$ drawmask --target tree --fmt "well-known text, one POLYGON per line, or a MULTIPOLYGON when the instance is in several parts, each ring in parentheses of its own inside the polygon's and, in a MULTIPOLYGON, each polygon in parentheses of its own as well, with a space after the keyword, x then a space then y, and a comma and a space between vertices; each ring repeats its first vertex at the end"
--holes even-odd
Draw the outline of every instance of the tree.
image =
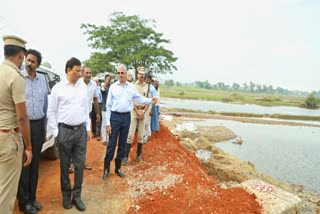
POLYGON ((258 92, 262 92, 262 86, 259 84, 257 84, 256 87, 256 91, 258 92))
POLYGON ((249 85, 248 87, 247 83, 243 83, 244 90, 247 91, 248 91, 249 85))
POLYGON ((235 84, 234 82, 232 86, 233 90, 238 91, 240 89, 240 85, 236 83, 235 84))
POLYGON ((177 59, 171 51, 163 47, 171 42, 163 38, 163 34, 155 31, 155 21, 153 20, 144 19, 136 15, 128 16, 121 12, 116 12, 111 14, 109 20, 111 25, 103 26, 97 26, 93 24, 82 24, 81 28, 85 30, 84 34, 88 35, 89 46, 98 51, 93 53, 92 52, 90 59, 86 60, 83 64, 89 64, 98 72, 102 72, 116 64, 121 63, 127 65, 128 69, 133 69, 136 71, 137 67, 142 66, 146 67, 147 73, 151 72, 156 73, 172 73, 176 68, 173 64, 177 59))
POLYGON ((178 87, 181 87, 183 85, 181 84, 183 83, 176 81, 175 85, 178 87))
POLYGON ((216 84, 218 89, 223 90, 225 86, 226 85, 222 82, 219 82, 216 84))
POLYGON ((255 84, 254 83, 250 81, 250 91, 253 92, 254 92, 255 88, 255 84))
POLYGON ((174 86, 174 81, 172 80, 166 80, 164 83, 165 85, 170 86, 174 86))
POLYGON ((305 101, 305 105, 309 108, 317 108, 317 106, 320 102, 320 100, 316 98, 316 97, 311 94, 310 94, 305 101))

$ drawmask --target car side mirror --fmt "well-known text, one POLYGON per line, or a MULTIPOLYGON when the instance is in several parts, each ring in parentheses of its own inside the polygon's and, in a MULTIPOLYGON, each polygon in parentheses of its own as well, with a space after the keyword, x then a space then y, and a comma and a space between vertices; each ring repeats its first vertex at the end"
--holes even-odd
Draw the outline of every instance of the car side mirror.
POLYGON ((48 86, 49 84, 49 88, 52 89, 53 87, 58 81, 54 80, 50 81, 49 80, 48 86))

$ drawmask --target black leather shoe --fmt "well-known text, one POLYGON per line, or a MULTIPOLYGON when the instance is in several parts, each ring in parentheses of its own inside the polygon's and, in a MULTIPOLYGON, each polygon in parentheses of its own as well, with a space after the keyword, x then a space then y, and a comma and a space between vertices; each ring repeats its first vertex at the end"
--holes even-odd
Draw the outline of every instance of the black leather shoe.
POLYGON ((124 178, 126 176, 123 172, 122 174, 121 167, 121 162, 123 161, 115 159, 115 167, 116 165, 115 169, 115 173, 117 174, 122 178, 124 178))
POLYGON ((121 167, 120 169, 116 170, 116 174, 117 174, 122 178, 126 177, 126 175, 121 171, 121 167))
POLYGON ((32 203, 32 206, 38 211, 42 209, 42 205, 39 203, 35 201, 32 203))
POLYGON ((22 207, 20 207, 20 211, 24 213, 25 214, 37 214, 37 210, 30 204, 27 204, 22 207))
POLYGON ((63 207, 66 209, 71 209, 72 207, 71 200, 70 199, 68 200, 63 199, 63 207))
POLYGON ((84 204, 81 199, 74 199, 73 201, 72 199, 72 204, 74 204, 79 211, 85 211, 86 208, 84 204))

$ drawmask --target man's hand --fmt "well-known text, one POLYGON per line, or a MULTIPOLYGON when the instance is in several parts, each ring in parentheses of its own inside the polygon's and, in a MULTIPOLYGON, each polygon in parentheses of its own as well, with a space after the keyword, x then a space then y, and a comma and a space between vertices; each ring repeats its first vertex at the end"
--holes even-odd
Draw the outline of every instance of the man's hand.
POLYGON ((152 103, 155 104, 156 104, 157 100, 157 98, 155 97, 153 98, 152 99, 152 103))
POLYGON ((144 115, 144 112, 140 110, 137 111, 139 112, 137 112, 139 116, 140 121, 142 118, 143 120, 144 115))
POLYGON ((153 114, 153 111, 150 111, 149 114, 150 118, 153 114))
POLYGON ((109 137, 111 134, 111 126, 107 126, 106 129, 106 131, 109 137))
POLYGON ((100 114, 98 112, 96 115, 96 122, 99 123, 101 119, 100 116, 100 114))
POLYGON ((30 151, 24 150, 24 157, 23 158, 24 162, 23 166, 25 167, 29 165, 31 163, 32 159, 32 151, 30 151))
POLYGON ((91 131, 87 131, 87 141, 91 140, 92 136, 91 131))

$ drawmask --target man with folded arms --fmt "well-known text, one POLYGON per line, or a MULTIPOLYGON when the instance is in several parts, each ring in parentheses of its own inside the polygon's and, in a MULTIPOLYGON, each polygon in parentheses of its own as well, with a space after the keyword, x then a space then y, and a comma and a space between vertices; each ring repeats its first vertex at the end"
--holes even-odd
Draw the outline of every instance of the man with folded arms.
POLYGON ((25 84, 24 79, 19 70, 22 64, 26 50, 25 45, 27 41, 15 36, 3 36, 5 61, 0 66, 0 150, 0 213, 8 214, 13 213, 14 203, 16 199, 17 190, 22 167, 23 157, 23 146, 24 149, 25 161, 23 165, 26 166, 30 164, 32 159, 32 149, 31 145, 29 120, 26 109, 25 98, 25 84), (21 134, 23 137, 25 148, 23 145, 21 134))
POLYGON ((57 136, 57 140, 60 157, 60 174, 61 190, 63 198, 63 207, 66 209, 71 209, 73 204, 81 211, 85 210, 85 206, 81 199, 81 192, 83 179, 84 167, 86 156, 86 142, 91 139, 90 124, 88 100, 86 85, 79 81, 78 81, 81 75, 81 62, 77 59, 73 57, 67 61, 65 69, 66 75, 67 77, 53 87, 49 101, 48 112, 48 124, 54 131, 54 135, 57 136), (75 166, 74 183, 73 189, 71 189, 69 174, 69 168, 71 157, 75 166), (71 192, 72 194, 72 202, 71 199, 71 192))

